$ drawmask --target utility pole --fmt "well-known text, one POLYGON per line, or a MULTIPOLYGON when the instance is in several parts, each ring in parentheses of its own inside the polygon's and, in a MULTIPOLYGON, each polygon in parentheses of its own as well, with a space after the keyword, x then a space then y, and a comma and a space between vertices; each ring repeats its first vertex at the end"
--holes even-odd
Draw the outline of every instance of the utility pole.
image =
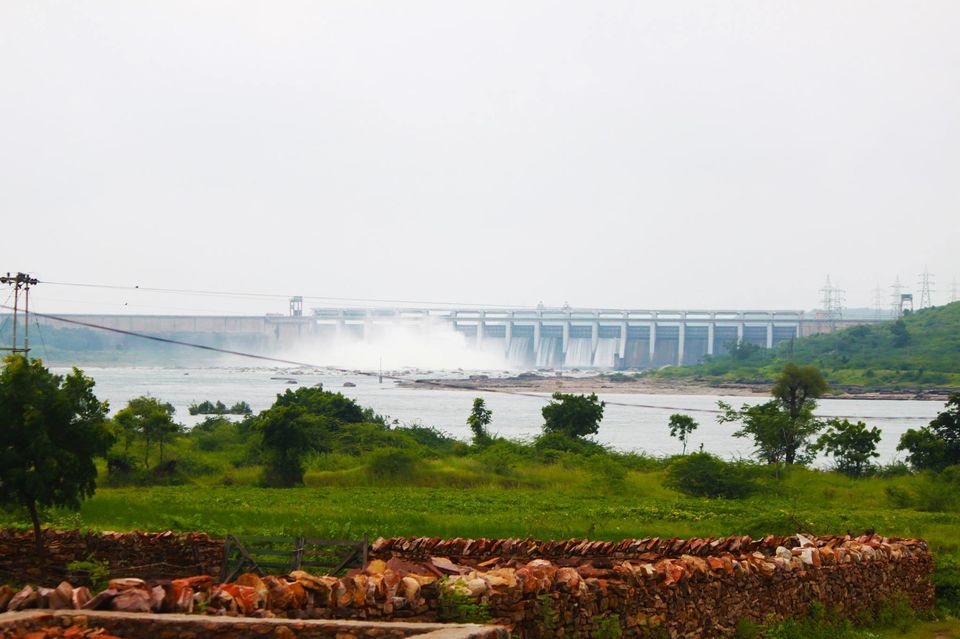
POLYGON ((14 302, 13 309, 12 344, 11 348, 0 348, 0 350, 8 350, 12 353, 22 353, 26 356, 29 352, 29 292, 31 286, 38 284, 38 280, 27 274, 19 272, 14 276, 8 272, 6 276, 0 276, 0 284, 6 284, 13 287, 14 302), (19 307, 19 297, 21 289, 24 293, 25 301, 25 308, 24 315, 25 319, 23 347, 18 347, 17 331, 19 307))

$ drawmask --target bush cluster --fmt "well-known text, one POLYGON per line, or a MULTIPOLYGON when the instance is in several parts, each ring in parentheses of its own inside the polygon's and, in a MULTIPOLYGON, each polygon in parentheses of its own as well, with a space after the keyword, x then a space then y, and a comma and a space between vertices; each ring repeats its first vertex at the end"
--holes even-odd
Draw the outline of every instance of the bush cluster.
POLYGON ((760 471, 756 465, 748 462, 729 462, 709 453, 703 452, 677 458, 667 469, 665 484, 685 494, 702 497, 736 499, 748 497, 757 491, 759 487, 756 481, 760 471))

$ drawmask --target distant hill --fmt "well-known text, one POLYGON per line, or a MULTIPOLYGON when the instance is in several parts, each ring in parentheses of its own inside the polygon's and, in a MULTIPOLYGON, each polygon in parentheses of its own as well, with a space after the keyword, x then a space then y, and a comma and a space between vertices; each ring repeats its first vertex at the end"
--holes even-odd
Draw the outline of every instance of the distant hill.
POLYGON ((709 358, 700 365, 662 369, 656 376, 673 377, 701 377, 707 379, 753 381, 767 381, 773 379, 786 362, 817 365, 833 385, 849 385, 867 388, 909 388, 960 387, 960 301, 947 305, 925 309, 906 316, 902 320, 857 326, 844 330, 801 338, 782 343, 773 351, 749 346, 741 347, 728 354, 709 358))

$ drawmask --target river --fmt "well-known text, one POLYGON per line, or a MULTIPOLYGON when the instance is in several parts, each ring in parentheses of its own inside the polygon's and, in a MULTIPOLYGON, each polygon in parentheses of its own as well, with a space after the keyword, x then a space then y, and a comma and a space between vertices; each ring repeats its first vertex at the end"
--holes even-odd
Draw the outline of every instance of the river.
MULTIPOLYGON (((269 407, 278 393, 305 385, 322 384, 328 390, 338 391, 402 424, 416 423, 437 428, 464 440, 471 436, 465 422, 474 397, 482 396, 493 413, 491 432, 510 438, 529 437, 539 433, 542 422, 540 411, 548 397, 458 390, 398 388, 395 382, 368 376, 262 368, 180 368, 88 367, 83 370, 96 381, 95 394, 109 401, 114 412, 135 396, 150 395, 174 405, 177 419, 189 427, 201 420, 202 416, 190 416, 187 409, 192 402, 220 400, 228 405, 243 399, 256 411, 269 407), (298 381, 296 385, 272 377, 290 377, 298 381)), ((668 435, 667 420, 673 412, 688 412, 701 423, 691 437, 690 449, 697 449, 702 442, 705 450, 727 457, 748 457, 751 451, 750 441, 733 437, 734 425, 716 423, 714 410, 719 399, 736 405, 761 402, 763 398, 713 395, 657 395, 600 393, 600 397, 608 402, 597 440, 623 450, 643 451, 655 455, 680 453, 680 444, 668 435)), ((895 450, 901 433, 927 424, 944 406, 940 401, 825 399, 820 401, 817 414, 824 417, 843 416, 879 427, 883 435, 878 450, 883 464, 904 457, 895 450)))

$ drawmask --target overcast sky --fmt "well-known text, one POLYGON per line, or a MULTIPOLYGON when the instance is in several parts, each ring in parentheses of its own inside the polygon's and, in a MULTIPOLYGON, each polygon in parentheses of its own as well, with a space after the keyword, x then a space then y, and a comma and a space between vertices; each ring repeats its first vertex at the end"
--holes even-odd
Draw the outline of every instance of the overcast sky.
MULTIPOLYGON (((0 4, 0 270, 28 270, 48 281, 360 298, 647 308, 813 308, 826 275, 846 290, 849 306, 871 306, 878 283, 886 289, 897 275, 912 288, 925 265, 936 275, 935 302, 948 302, 951 278, 960 273, 960 2, 930 1, 721 2, 395 1, 224 2, 3 0, 0 4)), ((285 301, 76 288, 39 286, 33 298, 41 310, 120 312, 285 312, 285 301)))

